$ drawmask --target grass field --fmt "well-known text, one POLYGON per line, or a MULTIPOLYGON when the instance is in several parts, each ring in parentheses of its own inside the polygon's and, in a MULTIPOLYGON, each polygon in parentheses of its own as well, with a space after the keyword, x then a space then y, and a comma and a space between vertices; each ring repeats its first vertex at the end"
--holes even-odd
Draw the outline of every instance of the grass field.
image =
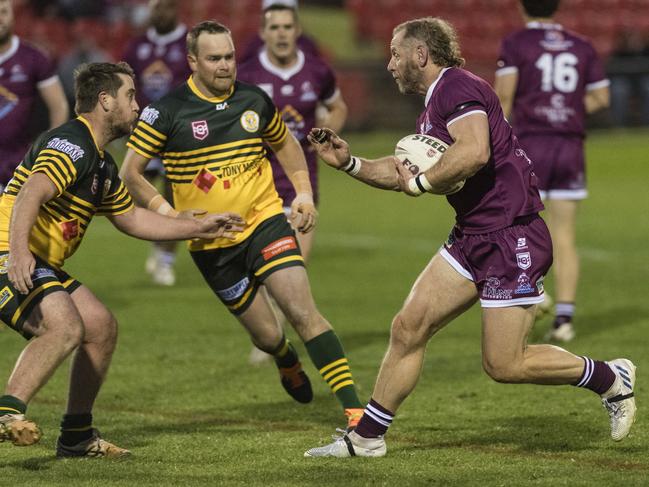
MULTIPOLYGON (((595 394, 570 387, 507 386, 492 382, 481 370, 479 310, 475 307, 437 335, 431 343, 418 389, 401 408, 388 437, 389 455, 382 459, 321 460, 301 458, 307 448, 324 443, 343 422, 339 407, 309 362, 305 365, 314 382, 316 397, 310 405, 298 405, 282 391, 273 366, 254 368, 247 366, 248 338, 209 291, 184 250, 178 260, 178 286, 166 290, 152 286, 142 271, 149 245, 120 235, 102 217, 95 220, 81 249, 66 268, 105 301, 118 317, 122 330, 112 368, 95 410, 95 421, 108 440, 132 449, 136 457, 124 462, 55 460, 53 448, 66 397, 67 367, 63 367, 30 405, 29 415, 41 424, 46 434, 39 445, 23 449, 0 443, 0 485, 193 486, 232 485, 296 486, 301 485, 463 485, 647 485, 649 481, 649 427, 644 415, 649 399, 646 379, 648 371, 649 304, 647 297, 649 214, 647 147, 648 131, 628 133, 604 132, 593 134, 588 143, 591 198, 585 202, 578 225, 583 268, 576 322, 578 335, 569 349, 598 358, 631 357, 639 367, 637 398, 641 413, 631 437, 616 445, 609 439, 608 419, 595 394)), ((451 210, 442 198, 430 196, 415 199, 362 186, 346 176, 325 168, 321 171, 323 200, 314 255, 309 267, 313 291, 322 313, 333 323, 345 344, 363 400, 368 399, 388 339, 389 325, 417 275, 446 236, 452 222, 451 210)), ((371 156, 387 153, 402 134, 376 133, 349 137, 355 154, 371 156)), ((5 381, 24 342, 7 329, 0 334, 0 380, 5 381)), ((538 340, 550 322, 540 321, 531 338, 538 340)), ((306 363, 305 347, 298 345, 306 363)))

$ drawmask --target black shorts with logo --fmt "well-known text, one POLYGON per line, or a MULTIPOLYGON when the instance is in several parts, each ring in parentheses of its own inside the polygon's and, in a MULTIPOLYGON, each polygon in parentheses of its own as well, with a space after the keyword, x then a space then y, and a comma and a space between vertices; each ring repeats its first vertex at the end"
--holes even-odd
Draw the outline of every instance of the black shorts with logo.
POLYGON ((213 291, 232 313, 236 315, 242 314, 251 304, 261 283, 275 271, 294 266, 304 266, 304 261, 295 235, 284 214, 279 214, 262 222, 246 240, 232 247, 190 252, 194 262, 213 291))
POLYGON ((20 294, 8 279, 7 270, 8 252, 0 252, 0 319, 11 328, 20 333, 27 339, 32 338, 32 334, 23 330, 24 323, 36 305, 40 303, 45 296, 57 291, 64 291, 71 294, 83 284, 70 276, 65 272, 52 266, 39 257, 35 255, 36 263, 35 269, 31 277, 33 286, 27 295, 20 294))

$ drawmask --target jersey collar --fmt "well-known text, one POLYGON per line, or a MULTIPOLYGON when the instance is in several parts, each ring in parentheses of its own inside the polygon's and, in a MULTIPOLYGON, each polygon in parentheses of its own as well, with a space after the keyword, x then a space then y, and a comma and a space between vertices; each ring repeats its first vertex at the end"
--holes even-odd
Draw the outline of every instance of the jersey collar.
POLYGON ((104 158, 104 151, 100 149, 99 148, 95 135, 91 126, 87 119, 86 119, 82 116, 78 116, 77 119, 85 125, 89 131, 92 138, 94 144, 99 154, 102 159, 104 158))
POLYGON ((235 88, 234 82, 227 94, 221 97, 208 97, 203 94, 196 85, 193 79, 193 75, 188 78, 187 84, 191 91, 198 97, 203 100, 213 103, 220 103, 228 99, 233 93, 235 88))
POLYGON ((166 34, 158 34, 156 30, 152 27, 148 28, 146 32, 146 36, 149 41, 155 44, 160 45, 164 45, 169 44, 178 40, 187 34, 187 29, 185 25, 181 23, 172 31, 166 34))
POLYGON ((298 49, 297 54, 297 61, 293 66, 286 68, 282 68, 278 67, 271 62, 266 49, 262 49, 259 54, 259 60, 263 68, 267 71, 277 76, 285 81, 287 81, 293 76, 303 69, 305 62, 305 56, 303 52, 298 49))
POLYGON ((527 23, 526 26, 529 29, 536 29, 557 30, 561 30, 564 28, 560 24, 551 22, 532 21, 527 23))
POLYGON ((2 64, 3 63, 14 55, 18 49, 20 42, 18 37, 14 35, 13 35, 11 39, 10 47, 9 48, 5 53, 1 54, 0 55, 0 64, 2 64))
POLYGON ((435 88, 437 84, 445 72, 451 68, 449 67, 444 67, 440 72, 438 76, 433 82, 430 86, 427 92, 425 99, 425 106, 427 106, 429 102, 435 88))

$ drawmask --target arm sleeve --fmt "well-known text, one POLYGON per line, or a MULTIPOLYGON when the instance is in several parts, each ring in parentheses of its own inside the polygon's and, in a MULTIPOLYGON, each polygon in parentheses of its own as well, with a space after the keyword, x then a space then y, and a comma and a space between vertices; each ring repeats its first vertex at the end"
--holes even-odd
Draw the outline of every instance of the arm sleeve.
POLYGON ((53 182, 57 189, 57 196, 59 196, 70 186, 75 182, 82 171, 85 163, 84 151, 79 148, 79 152, 72 152, 71 156, 68 151, 64 152, 55 148, 56 144, 51 143, 56 141, 51 141, 38 154, 32 169, 32 173, 41 172, 48 176, 53 182))
POLYGON ((135 129, 129 138, 126 145, 142 156, 151 159, 160 157, 165 148, 169 129, 169 118, 166 113, 161 107, 151 104, 144 109, 141 114, 135 129))
POLYGON ((288 135, 288 129, 275 105, 269 97, 263 92, 261 92, 264 99, 264 107, 262 112, 263 120, 267 120, 268 122, 263 129, 262 138, 271 145, 278 145, 282 144, 288 135))
POLYGON ((518 72, 518 66, 514 44, 511 38, 507 38, 502 41, 500 52, 497 63, 496 75, 504 75, 518 72))
POLYGON ((468 79, 461 79, 452 83, 448 83, 443 86, 444 92, 436 97, 438 105, 438 111, 445 120, 447 127, 458 120, 464 117, 477 112, 487 114, 486 103, 484 96, 479 89, 475 81, 468 79))
POLYGON ((34 80, 39 88, 46 86, 54 81, 58 78, 54 61, 42 52, 37 50, 36 59, 34 64, 35 68, 34 75, 34 80))
POLYGON ((321 102, 327 103, 334 100, 336 96, 338 96, 339 92, 336 81, 335 75, 331 68, 325 66, 323 77, 322 90, 319 98, 321 102))
POLYGON ((604 87, 610 84, 606 76, 603 64, 599 58, 595 50, 592 46, 589 46, 588 61, 585 77, 586 91, 604 87))

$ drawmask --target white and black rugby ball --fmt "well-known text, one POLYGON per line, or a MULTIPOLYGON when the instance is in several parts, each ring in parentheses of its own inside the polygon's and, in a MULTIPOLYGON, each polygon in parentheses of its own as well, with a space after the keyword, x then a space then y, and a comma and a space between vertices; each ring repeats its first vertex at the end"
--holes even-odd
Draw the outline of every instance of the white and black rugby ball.
MULTIPOLYGON (((437 164, 449 146, 442 141, 434 137, 423 134, 413 134, 402 138, 397 144, 395 150, 395 157, 415 176, 437 164)), ((464 185, 465 181, 461 181, 442 194, 448 195, 455 193, 461 189, 464 185)))

